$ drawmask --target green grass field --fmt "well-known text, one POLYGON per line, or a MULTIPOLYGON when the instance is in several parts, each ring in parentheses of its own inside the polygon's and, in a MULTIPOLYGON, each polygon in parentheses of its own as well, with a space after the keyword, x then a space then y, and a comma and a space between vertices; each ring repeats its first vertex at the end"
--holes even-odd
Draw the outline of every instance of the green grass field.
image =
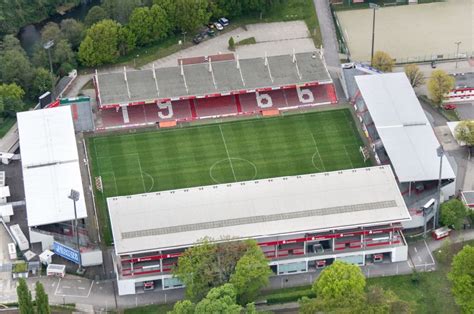
POLYGON ((87 141, 92 162, 93 179, 98 176, 102 177, 103 193, 96 191, 97 201, 102 231, 106 244, 111 242, 105 199, 111 196, 136 194, 157 191, 258 179, 361 167, 366 166, 358 149, 362 144, 354 122, 348 109, 338 110, 246 120, 149 132, 121 134, 92 137, 87 141))

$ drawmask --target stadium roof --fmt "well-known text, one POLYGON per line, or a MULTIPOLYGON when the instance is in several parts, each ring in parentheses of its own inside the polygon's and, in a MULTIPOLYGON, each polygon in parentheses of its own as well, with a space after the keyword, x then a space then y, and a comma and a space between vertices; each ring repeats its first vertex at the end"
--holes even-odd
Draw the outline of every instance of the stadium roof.
MULTIPOLYGON (((381 139, 400 182, 409 182, 439 180, 439 166, 440 160, 437 154, 437 149, 440 145, 430 124, 424 113, 412 87, 404 73, 383 74, 356 76, 355 78, 362 96, 365 102, 381 139)), ((443 179, 455 179, 454 171, 444 155, 442 174, 443 179)))
POLYGON ((71 188, 79 191, 81 196, 77 204, 77 218, 83 218, 87 217, 84 195, 79 165, 79 160, 70 106, 55 108, 22 112, 17 114, 19 130, 19 135, 21 154, 28 223, 29 226, 36 226, 65 221, 74 219, 73 202, 68 198, 71 188))
POLYGON ((219 55, 209 57, 207 62, 187 64, 183 65, 183 76, 180 66, 140 70, 129 70, 125 72, 107 73, 98 73, 97 76, 99 97, 101 106, 124 105, 136 102, 151 102, 159 99, 163 100, 170 99, 174 100, 191 96, 202 96, 220 94, 227 94, 244 90, 251 90, 308 84, 317 82, 322 83, 332 82, 325 66, 318 53, 297 53, 294 57, 295 63, 292 55, 275 56, 267 57, 267 63, 264 57, 249 59, 236 60, 233 56, 229 58, 219 58, 219 55), (211 60, 212 71, 210 71, 209 60, 211 60))
POLYGON ((107 202, 117 254, 128 254, 169 248, 190 246, 203 237, 218 239, 224 236, 242 239, 341 228, 392 223, 411 219, 398 187, 390 166, 375 167, 324 173, 266 179, 152 193, 107 198, 107 202))

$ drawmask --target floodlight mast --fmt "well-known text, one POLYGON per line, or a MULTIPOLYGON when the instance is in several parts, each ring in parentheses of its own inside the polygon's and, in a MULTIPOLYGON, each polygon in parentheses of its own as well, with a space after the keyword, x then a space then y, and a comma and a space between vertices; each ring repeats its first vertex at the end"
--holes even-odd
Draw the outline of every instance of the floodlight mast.
POLYGON ((373 3, 369 3, 369 8, 373 9, 373 13, 372 38, 371 54, 370 65, 373 66, 374 47, 375 31, 375 11, 379 9, 381 7, 377 4, 373 3))
POLYGON ((79 199, 81 194, 77 191, 73 189, 71 189, 70 195, 67 197, 73 201, 74 208, 75 226, 76 238, 76 242, 78 254, 78 259, 79 265, 77 271, 78 275, 84 273, 84 271, 82 267, 82 261, 80 249, 79 234, 78 225, 77 214, 76 203, 79 199))

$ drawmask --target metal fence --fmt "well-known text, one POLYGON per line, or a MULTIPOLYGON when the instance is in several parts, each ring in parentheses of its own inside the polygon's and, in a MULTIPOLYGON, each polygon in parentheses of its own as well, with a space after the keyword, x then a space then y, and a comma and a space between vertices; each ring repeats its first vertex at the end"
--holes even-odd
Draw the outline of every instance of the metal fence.
POLYGON ((457 53, 442 53, 412 57, 396 58, 395 61, 398 64, 421 63, 425 62, 442 61, 455 61, 456 59, 460 61, 474 57, 474 52, 466 52, 455 54, 457 53))

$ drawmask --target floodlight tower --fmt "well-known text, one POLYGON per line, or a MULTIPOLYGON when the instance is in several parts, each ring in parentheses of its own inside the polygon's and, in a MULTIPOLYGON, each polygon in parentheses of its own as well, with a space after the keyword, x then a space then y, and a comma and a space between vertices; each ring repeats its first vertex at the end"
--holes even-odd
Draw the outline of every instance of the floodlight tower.
POLYGON ((70 195, 67 197, 73 201, 74 209, 75 224, 76 242, 78 254, 78 259, 79 265, 77 271, 78 275, 79 274, 85 273, 82 267, 82 261, 80 249, 79 234, 78 225, 77 214, 76 203, 79 199, 81 194, 77 191, 73 189, 71 189, 70 195))

